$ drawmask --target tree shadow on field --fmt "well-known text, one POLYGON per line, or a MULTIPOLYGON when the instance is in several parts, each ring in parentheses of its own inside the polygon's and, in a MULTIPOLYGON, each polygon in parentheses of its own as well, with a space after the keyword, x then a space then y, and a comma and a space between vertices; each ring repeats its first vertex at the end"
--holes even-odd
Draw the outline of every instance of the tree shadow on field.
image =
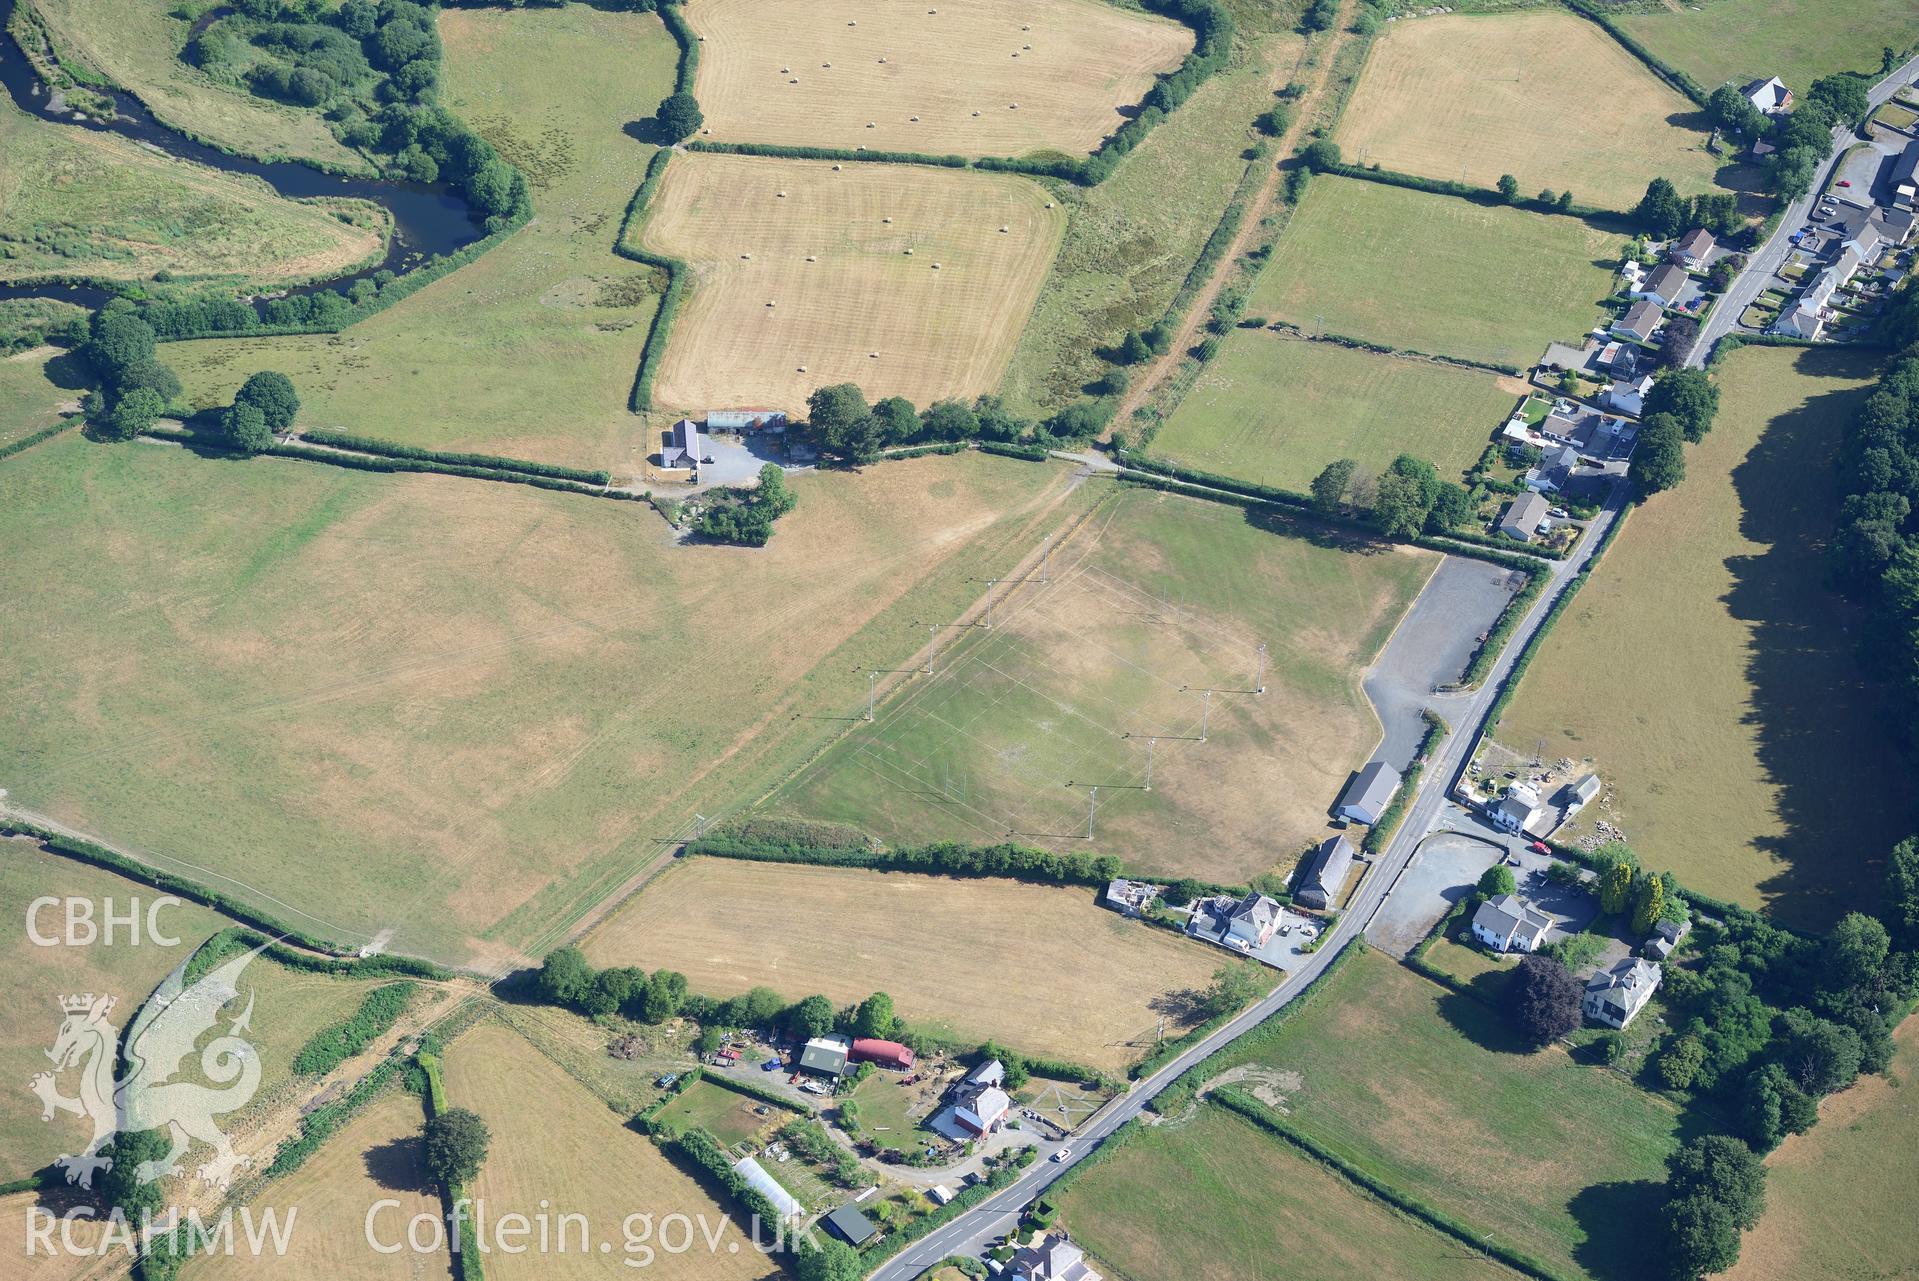
POLYGON ((1162 993, 1149 1000, 1149 1009, 1183 1025, 1201 1022, 1206 1011, 1207 992, 1195 987, 1162 993))
POLYGON ((1573 1259, 1582 1269, 1600 1281, 1633 1281, 1662 1274, 1657 1248, 1658 1235, 1651 1227, 1658 1222, 1664 1195, 1664 1185, 1647 1179, 1596 1184, 1579 1191, 1567 1205, 1568 1212, 1583 1231, 1585 1239, 1573 1247, 1573 1259))
POLYGON ((1363 555, 1383 554, 1392 550, 1392 545, 1364 531, 1325 522, 1304 513, 1294 514, 1269 506, 1245 509, 1245 518, 1248 524, 1265 532, 1304 540, 1317 547, 1363 555))
POLYGON ((425 1174, 425 1150, 423 1136, 410 1136, 373 1147, 363 1152, 363 1162, 366 1174, 381 1188, 392 1191, 415 1192, 428 1190, 431 1185, 425 1174))
POLYGON ((1437 1002, 1438 1012, 1452 1028, 1478 1047, 1492 1053, 1523 1056, 1544 1052, 1525 1040, 1508 1024, 1502 1011, 1496 1004, 1510 975, 1504 971, 1481 976, 1469 985, 1475 994, 1468 995, 1449 990, 1437 1002))
POLYGON ((51 383, 62 390, 79 391, 87 390, 96 385, 97 380, 85 359, 70 349, 48 359, 43 367, 43 376, 51 383))
POLYGON ((1711 117, 1703 109, 1696 109, 1675 111, 1666 116, 1666 123, 1671 127, 1708 136, 1712 134, 1714 127, 1711 117))
POLYGON ((630 121, 622 126, 623 132, 634 141, 658 147, 669 147, 679 140, 671 137, 656 117, 649 116, 641 119, 630 121))
MULTIPOLYGON (((1744 669, 1749 698, 1743 722, 1752 732, 1763 781, 1774 788, 1780 833, 1755 842, 1754 851, 1770 860, 1771 873, 1758 886, 1771 912, 1788 923, 1823 930, 1850 909, 1870 910, 1877 900, 1886 852, 1913 827, 1913 796, 1883 718, 1884 699, 1856 661, 1863 620, 1851 604, 1826 587, 1826 544, 1833 531, 1837 502, 1836 458, 1848 424, 1870 389, 1825 391, 1777 413, 1731 476, 1739 505, 1739 533, 1764 550, 1724 561, 1732 582, 1722 601, 1730 615, 1753 629, 1744 669)), ((1809 377, 1868 376, 1877 370, 1873 354, 1807 350, 1793 356, 1795 370, 1809 377)))

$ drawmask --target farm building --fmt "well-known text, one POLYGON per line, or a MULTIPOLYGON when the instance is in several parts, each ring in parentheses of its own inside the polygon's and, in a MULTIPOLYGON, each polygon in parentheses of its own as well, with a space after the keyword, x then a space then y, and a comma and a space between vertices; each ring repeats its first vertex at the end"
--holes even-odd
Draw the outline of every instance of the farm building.
POLYGON ((1581 1006, 1586 1017, 1619 1029, 1625 1028, 1648 1002, 1661 981, 1663 974, 1660 966, 1642 959, 1628 958, 1597 972, 1588 980, 1581 1006))
POLYGON ((1717 243, 1711 233, 1698 227, 1673 243, 1669 252, 1673 261, 1688 270, 1704 270, 1717 243))
POLYGON ((1339 799, 1334 813, 1340 817, 1369 824, 1376 823, 1390 803, 1401 782, 1400 773, 1382 761, 1376 760, 1367 764, 1356 776, 1339 799))
POLYGON ((1613 322, 1611 332, 1620 337, 1648 343, 1664 321, 1664 309, 1653 301, 1641 300, 1630 306, 1623 316, 1613 322))
POLYGON ((1497 531, 1502 535, 1523 542, 1530 542, 1548 519, 1549 502, 1538 493, 1528 492, 1513 499, 1500 519, 1497 531))
POLYGON ((1295 894, 1295 901, 1304 906, 1322 910, 1330 909, 1336 904, 1355 857, 1355 850, 1343 835, 1336 835, 1322 842, 1312 855, 1306 871, 1295 894))
POLYGON ((1909 143, 1894 163, 1888 181, 1892 202, 1897 209, 1911 210, 1919 206, 1919 139, 1909 143))
POLYGON ((1262 948, 1269 942, 1280 921, 1280 906, 1275 900, 1256 891, 1249 891, 1245 897, 1237 902, 1226 915, 1226 934, 1228 938, 1243 943, 1250 949, 1262 948))
POLYGON ((1017 1251, 1008 1265, 1008 1275, 1018 1281, 1101 1281, 1101 1275, 1086 1264, 1083 1251, 1061 1232, 1046 1233, 1035 1242, 1017 1251))
POLYGON ((822 1076, 837 1077, 845 1073, 850 1047, 849 1038, 835 1034, 808 1041, 802 1049, 797 1065, 800 1070, 822 1076))
POLYGON ((1599 796, 1602 786, 1601 781, 1596 773, 1588 773, 1562 788, 1558 801, 1564 808, 1564 818, 1568 821, 1599 796))
POLYGON ((874 1038, 859 1038, 852 1041, 848 1058, 853 1062, 871 1062, 881 1067, 902 1070, 911 1069, 915 1060, 914 1051, 902 1043, 874 1038))
POLYGON ((697 474, 700 464, 711 460, 697 424, 689 419, 681 418, 666 433, 662 454, 662 466, 669 468, 689 468, 697 474))
POLYGON ((1138 917, 1161 892, 1161 887, 1149 883, 1124 879, 1116 879, 1109 882, 1102 896, 1103 905, 1128 917, 1138 917))
POLYGON ((1502 894, 1483 903, 1477 910, 1471 922, 1472 933, 1479 941, 1498 952, 1533 952, 1540 946, 1552 924, 1551 919, 1514 894, 1502 894))
POLYGON ((1742 86, 1741 93, 1762 113, 1777 115, 1789 111, 1794 101, 1793 92, 1776 76, 1754 80, 1742 86))
POLYGON ((734 1168, 748 1184, 768 1199, 778 1212, 782 1220, 798 1217, 804 1214, 804 1207, 759 1164, 755 1158, 747 1157, 737 1163, 734 1168))
POLYGON ((856 1249, 872 1238, 877 1230, 871 1221, 855 1206, 849 1203, 841 1206, 825 1216, 823 1221, 828 1231, 856 1249))
POLYGON ((787 416, 784 411, 766 408, 736 408, 732 409, 712 409, 707 411, 706 426, 708 431, 725 431, 742 432, 764 430, 782 431, 787 426, 787 416))

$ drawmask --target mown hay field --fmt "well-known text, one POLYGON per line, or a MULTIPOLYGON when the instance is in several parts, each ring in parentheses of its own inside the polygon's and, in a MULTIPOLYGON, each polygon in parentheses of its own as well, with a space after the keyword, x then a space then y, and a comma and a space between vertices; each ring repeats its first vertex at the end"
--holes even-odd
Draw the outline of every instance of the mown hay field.
POLYGON ((1766 906, 1794 924, 1823 928, 1848 910, 1876 902, 1884 854, 1911 830, 1911 796, 1884 727, 1878 700, 1855 663, 1857 616, 1823 585, 1838 486, 1832 472, 1844 426, 1869 389, 1878 358, 1866 353, 1749 348, 1718 365, 1723 404, 1705 442, 1688 450, 1685 482, 1634 511, 1598 573, 1547 637, 1496 732, 1502 742, 1530 755, 1543 740, 1546 759, 1589 760, 1607 782, 1612 808, 1593 806, 1581 819, 1622 826, 1646 866, 1671 869, 1688 886, 1754 907, 1766 906))
MULTIPOLYGON (((765 984, 792 1001, 817 992, 843 1005, 884 989, 903 1017, 916 1024, 1117 1072, 1152 1046, 1160 997, 1206 987, 1225 955, 1095 907, 1091 891, 991 879, 968 879, 698 857, 670 868, 583 942, 593 964, 666 967, 686 973, 694 991, 726 997, 765 984)), ((1169 1016, 1169 1035, 1181 1024, 1169 1016)))
POLYGON ((1805 1135, 1791 1136, 1767 1159, 1767 1209, 1758 1226, 1745 1235, 1739 1263, 1723 1275, 1731 1281, 1792 1281, 1807 1277, 1899 1277, 1919 1255, 1919 1020, 1908 1019, 1895 1033, 1896 1051, 1891 1069, 1885 1076, 1867 1076, 1844 1092, 1821 1101, 1818 1125, 1805 1135))
POLYGON ((10 459, 0 473, 0 597, 34 600, 33 611, 0 611, 0 770, 13 800, 237 894, 314 933, 358 944, 391 926, 393 949, 454 960, 515 955, 622 882, 696 811, 716 815, 766 792, 823 744, 866 695, 865 667, 902 668, 926 638, 913 619, 957 617, 981 591, 973 579, 1005 572, 1094 498, 1099 486, 1074 486, 1070 471, 976 454, 889 463, 857 475, 795 478, 799 502, 767 549, 680 545, 645 506, 437 476, 378 476, 295 462, 210 460, 166 444, 102 447, 70 433, 10 459))
POLYGON ((1081 1177, 1059 1199, 1063 1222, 1081 1246, 1124 1278, 1185 1276, 1196 1281, 1290 1281, 1302 1277, 1364 1276, 1382 1281, 1488 1281, 1517 1275, 1359 1189, 1290 1145, 1222 1107, 1207 1105, 1183 1120, 1135 1128, 1119 1149, 1081 1177))
POLYGON ((170 0, 33 0, 32 5, 63 49, 136 96, 164 123, 241 155, 316 161, 336 170, 366 171, 365 159, 335 139, 320 111, 280 104, 253 94, 244 86, 219 84, 180 56, 199 11, 170 0))
POLYGON ((1040 151, 1090 153, 1126 119, 1122 112, 1143 98, 1158 74, 1177 68, 1194 43, 1191 31, 1172 20, 1094 0, 978 0, 934 10, 920 0, 823 0, 805 5, 759 3, 755 0, 693 0, 685 16, 702 39, 696 89, 712 140, 1004 156, 1040 151))
POLYGON ((1346 334, 1399 348, 1525 368, 1537 360, 1548 341, 1575 341, 1603 318, 1597 304, 1608 296, 1625 239, 1570 218, 1537 214, 1354 179, 1316 177, 1254 288, 1248 313, 1281 319, 1310 331, 1346 334))
POLYGON ((506 1214, 545 1215, 554 1226, 548 1249, 509 1253, 496 1249, 486 1259, 487 1276, 505 1281, 655 1276, 671 1281, 741 1281, 777 1277, 782 1271, 754 1248, 723 1207, 648 1140, 625 1126, 623 1119, 513 1031, 489 1021, 470 1030, 449 1048, 444 1069, 448 1102, 478 1112, 492 1133, 487 1161, 469 1192, 495 1223, 506 1214), (692 1248, 674 1252, 683 1234, 678 1226, 663 1230, 663 1222, 676 1216, 690 1220, 692 1248), (560 1214, 585 1216, 585 1249, 577 1225, 561 1231, 560 1214), (711 1233, 717 1246, 709 1251, 704 1233, 711 1233))
POLYGON ((1329 343, 1300 341, 1265 331, 1235 330, 1154 437, 1151 451, 1170 460, 1248 481, 1303 493, 1325 465, 1341 458, 1354 458, 1363 473, 1381 473, 1402 451, 1432 461, 1446 479, 1456 478, 1473 465, 1523 388, 1511 379, 1423 360, 1390 357, 1329 343))
POLYGON ((252 1277, 328 1278, 337 1281, 438 1281, 451 1275, 451 1251, 433 1248, 431 1229, 421 1229, 409 1244, 407 1230, 417 1215, 445 1220, 425 1168, 422 1100, 397 1088, 388 1088, 342 1126, 294 1173, 269 1185, 249 1203, 257 1222, 269 1211, 294 1224, 285 1253, 250 1251, 243 1242, 233 1253, 216 1253, 191 1261, 180 1273, 189 1281, 234 1281, 252 1277))
POLYGON ((1685 195, 1710 190, 1719 161, 1704 149, 1705 134, 1678 122, 1698 114, 1690 102, 1658 79, 1596 24, 1565 10, 1549 9, 1504 15, 1451 15, 1392 23, 1375 39, 1359 84, 1334 136, 1348 161, 1490 188, 1506 173, 1516 177, 1524 194, 1572 189, 1580 203, 1630 210, 1653 177, 1668 177, 1685 195))
MULTIPOLYGON (((180 940, 170 947, 146 936, 146 916, 160 893, 105 871, 43 852, 27 839, 0 841, 0 919, 9 923, 0 974, 0 1007, 11 1015, 0 1026, 0 1079, 19 1084, 21 1093, 0 1111, 0 1183, 27 1176, 62 1153, 78 1153, 92 1135, 89 1121, 65 1113, 43 1122, 39 1105, 24 1089, 30 1077, 53 1068, 44 1053, 54 1042, 64 1016, 59 998, 92 992, 115 998, 110 1021, 124 1028, 156 986, 204 940, 228 922, 215 913, 186 902, 160 909, 153 918, 164 935, 180 940), (139 899, 140 939, 131 941, 127 927, 119 926, 110 947, 102 936, 92 942, 40 947, 27 935, 29 906, 39 898, 80 898, 92 903, 95 923, 102 928, 108 907, 123 918, 139 899)), ((85 934, 67 934, 64 903, 39 908, 31 924, 45 938, 85 940, 85 934)), ((56 1081, 66 1095, 74 1095, 78 1078, 71 1073, 56 1081)))
POLYGON ((1108 368, 1097 351, 1160 319, 1213 232, 1247 167, 1245 152, 1254 140, 1252 120, 1273 103, 1272 91, 1305 73, 1301 38, 1290 34, 1248 43, 1244 57, 1210 79, 1124 159, 1108 179, 1092 189, 1059 184, 1057 197, 1068 218, 1064 238, 999 390, 1018 413, 1049 413, 1075 398, 1108 368))
POLYGON ((222 406, 253 371, 271 367, 292 376, 303 401, 299 423, 439 449, 478 450, 610 471, 621 480, 638 475, 659 434, 626 410, 630 388, 664 281, 663 274, 613 253, 613 239, 653 150, 626 135, 627 123, 650 115, 672 89, 676 48, 654 14, 609 12, 578 3, 557 9, 448 10, 439 19, 445 55, 442 101, 528 175, 535 218, 481 258, 339 334, 171 343, 164 350, 196 407, 222 406))
POLYGON ((1619 25, 1662 58, 1690 75, 1708 91, 1722 83, 1777 75, 1802 99, 1815 78, 1850 71, 1878 78, 1883 47, 1909 54, 1919 38, 1919 11, 1906 0, 1713 0, 1664 11, 1617 14, 1619 25))
POLYGON ((126 281, 146 279, 163 269, 182 279, 206 278, 223 282, 294 283, 337 276, 383 255, 387 217, 379 207, 359 201, 295 201, 280 197, 263 181, 165 157, 116 134, 89 131, 31 118, 8 104, 0 104, 0 284, 73 277, 126 281))
POLYGON ((100 1266, 103 1251, 110 1260, 130 1262, 125 1251, 105 1239, 109 1226, 100 1220, 85 1193, 73 1193, 63 1187, 39 1192, 27 1192, 0 1197, 0 1241, 6 1242, 10 1257, 9 1277, 21 1281, 75 1281, 91 1274, 100 1266), (76 1209, 68 1230, 74 1250, 64 1249, 58 1219, 76 1209), (48 1216, 52 1217, 51 1237, 45 1240, 29 1234, 48 1231, 48 1216), (26 1245, 31 1238, 35 1245, 30 1253, 26 1245))
POLYGON ((654 392, 660 403, 688 407, 747 403, 800 411, 818 386, 857 382, 872 399, 900 394, 922 406, 949 397, 970 398, 997 386, 1058 247, 1066 217, 1042 186, 1020 177, 888 164, 861 165, 684 152, 673 159, 648 212, 641 240, 651 250, 690 261, 692 290, 679 313, 654 392))
POLYGON ((63 386, 53 380, 77 384, 82 379, 78 357, 70 357, 50 347, 26 351, 0 358, 0 446, 53 425, 63 417, 63 410, 78 410, 81 391, 78 386, 63 386))
POLYGON ((769 805, 775 813, 858 825, 890 842, 1020 840, 1050 848, 1084 849, 1092 785, 1100 785, 1093 847, 1120 856, 1129 867, 1236 883, 1289 863, 1308 842, 1324 835, 1326 811, 1351 770, 1362 766, 1381 732, 1358 680, 1435 567, 1431 554, 1265 529, 1239 510, 1157 493, 1127 489, 1050 555, 1045 581, 1019 583, 996 604, 993 626, 947 633, 930 676, 917 676, 787 785, 769 805), (1268 648, 1264 695, 1253 694, 1260 644, 1268 648), (1156 738, 1150 791, 1144 786, 1150 738, 1156 738))
POLYGON ((1499 1241, 1557 1266, 1608 1278, 1650 1275, 1653 1261, 1639 1257, 1647 1236, 1619 1231, 1619 1224, 1649 1220, 1659 1205, 1666 1155, 1675 1144, 1680 1118, 1675 1107, 1610 1071, 1575 1062, 1560 1045, 1533 1053, 1516 1043, 1502 1011, 1424 979, 1379 953, 1366 948, 1278 1031, 1241 1041, 1219 1066, 1247 1063, 1301 1078, 1282 1092, 1287 1122, 1368 1173, 1499 1241))

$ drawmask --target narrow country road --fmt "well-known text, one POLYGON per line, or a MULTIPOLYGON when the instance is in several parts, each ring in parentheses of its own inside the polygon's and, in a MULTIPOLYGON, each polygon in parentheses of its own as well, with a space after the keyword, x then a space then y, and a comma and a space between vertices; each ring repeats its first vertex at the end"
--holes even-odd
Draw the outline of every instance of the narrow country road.
POLYGON ((1622 485, 1592 522, 1579 550, 1565 561, 1553 563, 1550 583, 1514 631, 1479 689, 1453 706, 1456 724, 1430 761, 1400 829, 1363 880, 1354 899, 1326 937, 1324 945, 1265 998, 1108 1104, 1072 1139, 1072 1157, 1064 1162, 1044 1161, 1026 1169, 1015 1182, 912 1245, 870 1274, 874 1281, 910 1281, 946 1256, 976 1256, 992 1242, 1013 1230, 1024 1207, 1125 1124, 1138 1116, 1152 1099, 1192 1066, 1231 1043, 1297 997, 1348 943, 1359 937, 1395 886, 1419 843, 1437 826, 1447 796, 1515 662, 1573 578, 1585 568, 1626 503, 1622 485))
MULTIPOLYGON (((1749 255, 1748 264, 1713 308, 1686 363, 1688 367, 1703 367, 1720 339, 1733 332, 1738 318, 1758 297, 1791 250, 1791 234, 1804 223, 1814 203, 1825 190, 1845 153, 1858 140, 1850 126, 1833 129, 1831 147, 1807 193, 1788 205, 1769 239, 1749 255)), ((1897 90, 1919 75, 1919 57, 1915 57, 1877 82, 1868 92, 1873 111, 1889 100, 1897 90)))

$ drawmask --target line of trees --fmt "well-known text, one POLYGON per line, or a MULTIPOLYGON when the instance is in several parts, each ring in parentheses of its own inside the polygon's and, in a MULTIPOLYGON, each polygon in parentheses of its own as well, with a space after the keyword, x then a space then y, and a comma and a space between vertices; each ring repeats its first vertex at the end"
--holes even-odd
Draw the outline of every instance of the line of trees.
POLYGON ((884 450, 897 447, 947 442, 976 441, 1031 445, 1041 449, 1091 438, 1107 421, 1093 402, 1078 401, 1042 423, 1011 413, 999 396, 981 395, 970 403, 952 399, 936 402, 921 413, 906 397, 892 396, 870 405, 857 384, 847 383, 818 388, 808 398, 807 433, 824 456, 856 466, 876 460, 884 450))
POLYGON ((1472 522, 1477 510, 1473 495, 1463 484, 1441 480, 1433 463, 1403 453, 1377 478, 1361 474, 1354 459, 1342 458, 1327 465, 1313 480, 1310 489, 1313 506, 1323 516, 1336 517, 1349 508, 1364 512, 1387 538, 1404 539, 1423 533, 1447 534, 1472 522))
POLYGON ((1702 369, 1670 368, 1660 371, 1645 399, 1638 439, 1629 468, 1629 476, 1640 494, 1647 495, 1675 487, 1685 478, 1684 444, 1700 442, 1711 428, 1719 406, 1719 389, 1702 369))
POLYGON ((1681 197, 1670 181, 1662 177, 1654 177, 1632 212, 1632 217, 1645 233, 1661 238, 1669 238, 1694 228, 1704 228, 1718 238, 1731 237, 1745 228, 1746 223, 1737 206, 1737 197, 1731 193, 1704 193, 1688 198, 1681 197))

